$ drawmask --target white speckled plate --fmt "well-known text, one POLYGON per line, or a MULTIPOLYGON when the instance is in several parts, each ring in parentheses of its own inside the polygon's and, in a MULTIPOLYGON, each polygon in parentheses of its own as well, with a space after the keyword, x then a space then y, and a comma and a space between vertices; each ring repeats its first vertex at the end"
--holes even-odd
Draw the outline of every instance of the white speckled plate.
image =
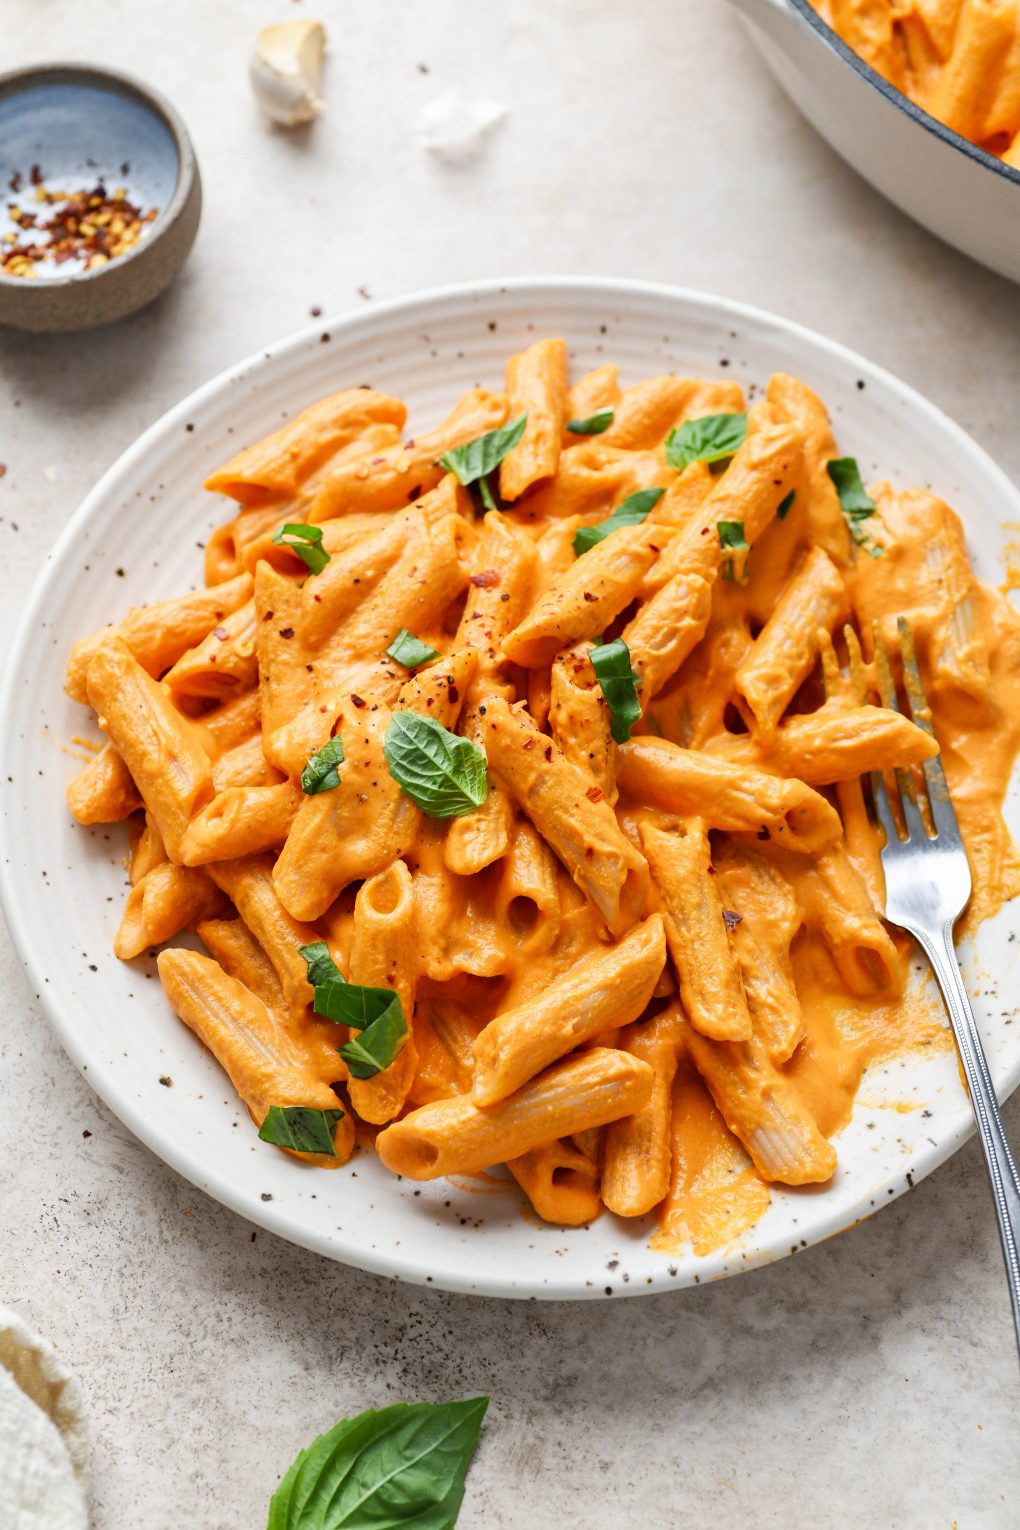
MULTIPOLYGON (((41 574, 7 665, 0 702, 0 774, 4 779, 2 894, 8 924, 57 1033, 72 1059, 119 1117, 157 1154, 209 1194, 275 1233, 357 1267, 455 1291, 551 1299, 636 1294, 725 1276, 786 1255, 855 1224, 942 1162, 972 1130, 953 1054, 904 1059, 868 1076, 852 1122, 838 1139, 840 1170, 825 1190, 775 1192, 769 1212, 739 1244, 706 1257, 650 1251, 648 1226, 605 1217, 581 1232, 541 1226, 523 1217, 515 1190, 397 1182, 366 1154, 335 1172, 312 1171, 259 1142, 222 1072, 165 1004, 151 962, 119 963, 111 952, 125 891, 123 829, 81 829, 66 811, 63 787, 78 766, 67 741, 90 728, 84 712, 62 694, 63 669, 71 641, 138 603, 172 595, 201 581, 201 545, 227 508, 199 488, 204 475, 238 449, 327 392, 365 381, 407 399, 413 428, 434 422, 470 384, 499 385, 506 355, 539 335, 564 334, 577 372, 608 358, 619 362, 624 382, 671 370, 713 374, 722 366, 752 391, 776 368, 799 374, 827 400, 844 450, 857 454, 865 475, 930 485, 962 512, 980 575, 1000 579, 1004 521, 1020 521, 1020 494, 975 443, 921 396, 851 352, 778 317, 705 296, 651 285, 583 279, 540 279, 453 289, 372 308, 305 332, 221 375, 158 421, 113 466, 74 516, 41 574)), ((1008 910, 984 927, 966 965, 999 1092, 1011 1091, 1020 1077, 1020 1028, 1011 1026, 1016 917, 1008 910)))

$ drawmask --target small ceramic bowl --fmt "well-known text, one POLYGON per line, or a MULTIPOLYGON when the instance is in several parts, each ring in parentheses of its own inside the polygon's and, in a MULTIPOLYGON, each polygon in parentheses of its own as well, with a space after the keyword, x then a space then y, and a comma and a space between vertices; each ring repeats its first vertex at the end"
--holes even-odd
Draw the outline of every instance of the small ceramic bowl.
POLYGON ((130 248, 87 270, 84 258, 72 256, 59 265, 49 258, 31 260, 35 275, 11 275, 0 266, 0 324, 37 332, 82 330, 111 322, 141 308, 161 293, 185 261, 197 233, 202 199, 200 173, 189 137, 177 112, 157 92, 123 74, 87 65, 56 64, 0 74, 0 241, 0 253, 47 240, 11 214, 48 221, 61 204, 43 201, 46 191, 76 193, 103 186, 112 197, 122 192, 125 202, 142 214, 141 237, 130 248))

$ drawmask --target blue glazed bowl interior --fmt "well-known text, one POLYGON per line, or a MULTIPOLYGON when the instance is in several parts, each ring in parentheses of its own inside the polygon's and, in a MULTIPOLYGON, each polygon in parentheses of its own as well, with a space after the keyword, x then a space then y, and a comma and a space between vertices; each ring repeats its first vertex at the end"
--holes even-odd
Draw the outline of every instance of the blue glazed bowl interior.
POLYGON ((179 172, 178 152, 171 130, 161 116, 137 96, 100 82, 43 78, 0 92, 0 236, 16 228, 8 217, 8 203, 32 204, 31 174, 35 165, 49 187, 77 190, 101 180, 110 188, 125 186, 136 205, 162 213, 173 196, 179 172), (15 191, 20 176, 21 190, 15 191))

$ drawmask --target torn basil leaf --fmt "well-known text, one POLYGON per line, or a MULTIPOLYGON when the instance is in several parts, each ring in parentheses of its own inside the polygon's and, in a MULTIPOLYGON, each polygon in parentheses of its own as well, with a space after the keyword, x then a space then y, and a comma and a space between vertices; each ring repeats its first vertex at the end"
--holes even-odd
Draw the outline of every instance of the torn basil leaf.
POLYGON ((729 552, 729 556, 722 561, 721 569, 722 577, 729 580, 739 579, 742 583, 747 576, 747 555, 750 549, 745 537, 744 521, 722 520, 717 523, 717 531, 720 547, 729 552), (738 571, 738 566, 735 558, 736 554, 742 555, 738 571))
POLYGON ((874 557, 882 556, 884 549, 861 524, 874 515, 877 507, 874 501, 867 493, 862 480, 856 459, 851 456, 828 461, 826 465, 828 474, 837 492, 843 516, 853 541, 874 557))
POLYGON ((628 645, 620 637, 590 650, 589 657, 610 713, 611 736, 618 745, 629 740, 632 728, 642 715, 637 695, 638 676, 633 672, 628 645))
POLYGON ((434 719, 406 711, 394 713, 384 739, 384 754, 391 776, 418 807, 431 816, 441 818, 461 816, 481 806, 489 793, 485 754, 474 743, 451 732, 434 719))
POLYGON ((389 646, 385 651, 388 656, 409 670, 413 670, 427 664, 440 657, 439 652, 421 641, 406 628, 402 628, 389 646))
POLYGON ((711 463, 720 461, 733 455, 747 438, 747 413, 726 413, 706 416, 686 421, 669 433, 664 447, 667 464, 680 473, 692 463, 700 461, 711 463))
POLYGON ((578 528, 573 540, 575 555, 580 556, 612 533, 627 526, 639 524, 644 521, 648 514, 665 492, 661 487, 636 491, 628 496, 613 511, 610 517, 596 525, 578 528))
POLYGON ((779 520, 785 519, 793 505, 795 498, 795 491, 791 490, 784 498, 777 507, 776 515, 779 520))
POLYGON ((273 1106, 269 1108, 258 1134, 261 1140, 291 1151, 335 1156, 333 1136, 337 1123, 345 1116, 342 1109, 320 1109, 296 1106, 273 1106))
MULTIPOLYGON (((408 1029, 400 998, 393 992, 390 1004, 360 1034, 338 1048, 339 1054, 347 1066, 352 1077, 361 1080, 371 1078, 388 1067, 394 1060, 408 1029)), ((374 993, 381 990, 367 990, 374 993)))
POLYGON ((489 431, 462 445, 453 448, 438 459, 438 465, 453 473, 462 485, 467 486, 487 477, 520 440, 524 432, 528 418, 526 412, 508 424, 489 431))
POLYGON ((332 959, 326 942, 315 942, 298 949, 306 963, 308 980, 314 987, 313 1010, 322 1017, 357 1030, 362 1034, 337 1048, 352 1076, 359 1079, 370 1078, 391 1064, 408 1029, 400 998, 393 990, 350 983, 343 976, 332 959))
POLYGON ((615 412, 612 407, 603 407, 587 417, 573 420, 566 425, 566 429, 570 434, 585 436, 595 436, 603 433, 610 427, 613 422, 615 412))
POLYGON ((319 574, 331 560, 330 554, 323 546, 323 532, 320 526, 297 523, 289 523, 282 526, 272 537, 273 544, 287 547, 298 555, 306 565, 312 574, 319 574))
POLYGON ((344 761, 344 750, 341 737, 337 734, 311 756, 301 774, 300 781, 303 792, 309 795, 313 795, 333 789, 340 784, 338 765, 344 761))

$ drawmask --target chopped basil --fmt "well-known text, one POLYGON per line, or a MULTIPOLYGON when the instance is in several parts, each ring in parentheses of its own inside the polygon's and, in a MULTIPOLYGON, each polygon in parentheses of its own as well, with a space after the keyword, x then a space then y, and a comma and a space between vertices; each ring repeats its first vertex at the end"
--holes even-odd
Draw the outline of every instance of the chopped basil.
POLYGON ((498 507, 489 476, 513 447, 519 442, 524 432, 528 417, 526 412, 507 425, 491 430, 460 446, 453 448, 438 459, 438 465, 453 473, 462 485, 468 486, 476 483, 485 509, 494 510, 498 507))
POLYGON ((340 776, 337 767, 344 759, 344 750, 341 737, 337 734, 311 756, 301 774, 300 780, 303 791, 309 796, 333 789, 340 784, 340 776))
POLYGON ((453 1530, 464 1496, 466 1474, 475 1451, 489 1399, 481 1397, 445 1404, 397 1404, 340 1421, 296 1457, 270 1502, 267 1530, 403 1530, 453 1530))
POLYGON ((282 526, 271 539, 274 544, 288 547, 302 559, 312 574, 319 574, 331 560, 330 555, 322 545, 323 539, 322 527, 300 523, 289 523, 282 526))
POLYGON ((265 1142, 297 1152, 313 1153, 335 1156, 333 1137, 336 1125, 345 1116, 342 1109, 321 1109, 296 1106, 280 1106, 272 1105, 268 1110, 258 1135, 265 1142))
POLYGON ((795 498, 795 491, 791 490, 780 503, 776 511, 777 518, 781 520, 785 519, 793 505, 795 498))
POLYGON ((711 463, 730 457, 743 443, 747 434, 747 415, 743 413, 727 413, 706 416, 686 421, 669 433, 665 446, 666 462, 679 473, 692 463, 700 461, 711 463))
POLYGON ((739 575, 733 554, 747 554, 750 550, 745 538, 744 521, 725 520, 717 522, 717 531, 720 547, 732 554, 724 559, 721 568, 722 578, 732 580, 739 578, 742 583, 747 576, 747 556, 742 559, 739 575))
POLYGON ((402 628, 389 646, 384 652, 395 661, 410 670, 421 667, 440 657, 439 652, 421 641, 406 629, 402 628))
POLYGON ((306 963, 308 981, 314 985, 313 1009, 316 1013, 336 1023, 346 1025, 361 1032, 360 1036, 340 1046, 338 1050, 353 1077, 360 1079, 370 1078, 391 1064, 408 1029, 401 1001, 393 990, 348 983, 332 960, 326 942, 316 942, 298 949, 306 963))
POLYGON ((632 669, 629 648, 623 640, 619 638, 590 650, 589 656, 597 679, 610 712, 611 736, 616 743, 621 744, 629 740, 632 728, 642 715, 636 689, 638 678, 632 669))
POLYGON ((612 533, 627 526, 641 524, 665 491, 661 487, 635 491, 617 506, 608 519, 595 525, 579 528, 573 540, 575 555, 580 556, 612 533))
POLYGON ((568 432, 575 435, 592 436, 602 434, 610 427, 613 422, 615 412, 612 407, 603 407, 587 417, 570 421, 566 427, 568 432))
POLYGON ((384 739, 384 753, 391 776, 418 807, 431 816, 441 818, 460 816, 474 810, 486 800, 488 789, 485 754, 474 743, 449 731, 434 719, 404 710, 393 714, 384 739))
POLYGON ((856 459, 851 456, 827 461, 827 472, 837 491, 843 516, 853 540, 873 557, 883 556, 884 548, 862 527, 862 522, 874 515, 877 506, 865 490, 856 459))

